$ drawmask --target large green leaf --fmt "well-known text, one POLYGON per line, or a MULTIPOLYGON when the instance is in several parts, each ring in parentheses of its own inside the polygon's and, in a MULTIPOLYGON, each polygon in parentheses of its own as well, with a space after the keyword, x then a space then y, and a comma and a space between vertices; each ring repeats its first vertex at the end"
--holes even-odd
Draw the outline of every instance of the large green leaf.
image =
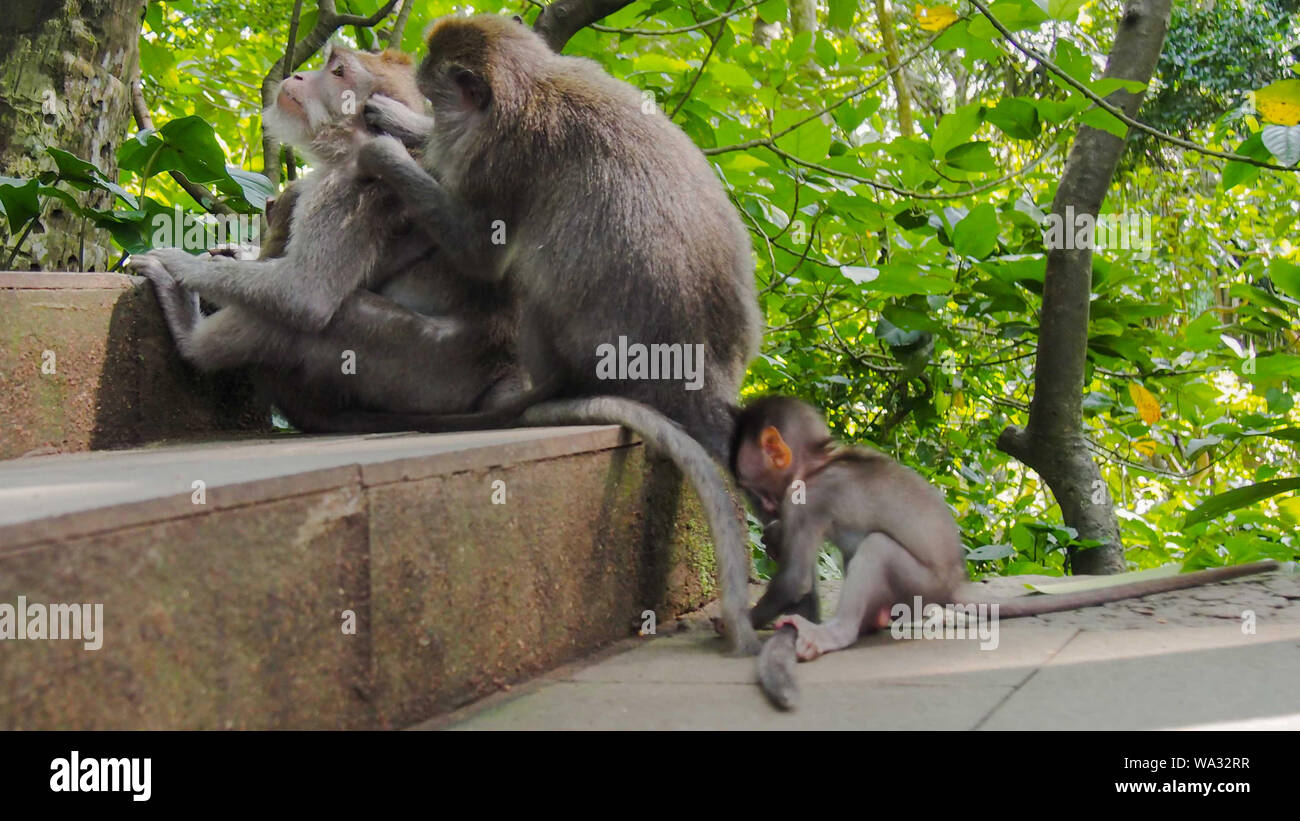
POLYGON ((1203 502, 1187 514, 1183 522, 1183 527, 1190 527, 1198 523, 1216 518, 1230 511, 1241 508, 1280 494, 1300 489, 1300 478, 1290 478, 1262 482, 1216 495, 1203 502))
POLYGON ((955 227, 953 234, 953 245, 955 250, 962 255, 977 258, 986 257, 996 249, 998 238, 998 224, 996 211, 991 204, 983 203, 974 208, 955 227))

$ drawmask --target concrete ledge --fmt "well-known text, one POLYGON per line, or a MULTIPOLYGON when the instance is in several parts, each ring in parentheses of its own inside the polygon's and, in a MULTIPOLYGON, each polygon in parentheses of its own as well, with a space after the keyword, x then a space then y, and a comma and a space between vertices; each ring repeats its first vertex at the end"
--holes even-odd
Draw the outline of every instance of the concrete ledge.
POLYGON ((89 651, 77 640, 0 640, 0 728, 388 728, 408 726, 630 635, 646 609, 665 621, 712 596, 713 565, 707 530, 693 495, 679 497, 680 477, 615 426, 425 436, 319 437, 285 436, 261 441, 38 457, 0 463, 0 604, 103 603, 103 648, 89 651), (355 633, 345 630, 347 610, 355 616, 355 633), (195 481, 202 482, 203 504, 196 504, 195 481))
POLYGON ((215 431, 234 430, 269 431, 269 409, 255 398, 249 381, 237 375, 202 377, 185 366, 176 353, 151 289, 143 278, 112 274, 0 273, 0 413, 6 422, 0 430, 0 459, 32 453, 69 452, 119 447, 171 439, 196 438, 215 431))

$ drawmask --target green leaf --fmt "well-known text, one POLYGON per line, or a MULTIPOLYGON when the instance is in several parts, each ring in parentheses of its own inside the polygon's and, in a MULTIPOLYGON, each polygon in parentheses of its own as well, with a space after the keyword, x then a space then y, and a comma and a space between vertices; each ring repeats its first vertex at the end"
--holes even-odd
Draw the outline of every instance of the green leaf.
POLYGON ((1074 21, 1086 0, 1048 0, 1047 11, 1052 18, 1057 20, 1074 21))
POLYGON ((1016 547, 1006 544, 987 544, 966 552, 966 561, 984 561, 1002 559, 1015 555, 1016 547))
POLYGON ((838 61, 838 54, 834 47, 824 35, 819 34, 816 39, 814 45, 814 51, 818 64, 824 68, 830 69, 834 67, 838 61))
MULTIPOLYGON (((778 147, 802 159, 817 163, 823 163, 828 156, 832 138, 830 126, 818 119, 814 118, 801 125, 795 130, 775 141, 778 147)), ((778 132, 807 117, 807 113, 801 110, 781 110, 774 120, 774 130, 778 132)))
POLYGON ((259 173, 248 171, 235 166, 226 166, 230 183, 222 182, 218 187, 223 193, 240 198, 250 206, 253 212, 259 213, 265 210, 266 202, 276 191, 268 178, 259 173))
POLYGON ((133 171, 144 177, 172 170, 180 171, 193 182, 200 184, 212 183, 227 177, 224 153, 216 139, 212 126, 195 114, 170 121, 155 132, 143 131, 124 142, 118 153, 119 168, 133 171))
MULTIPOLYGON (((1226 163, 1222 175, 1222 190, 1226 192, 1238 185, 1254 181, 1258 176, 1260 168, 1254 165, 1233 161, 1226 163)), ((1234 153, 1262 161, 1270 160, 1272 153, 1264 146, 1261 133, 1255 133, 1241 144, 1234 153)))
POLYGON ((1262 143, 1277 159, 1281 165, 1288 166, 1300 163, 1300 124, 1290 127, 1272 124, 1268 124, 1261 129, 1260 134, 1262 143))
POLYGON ((97 189, 110 192, 121 198, 131 209, 139 206, 135 196, 115 183, 111 182, 92 164, 83 160, 68 152, 53 148, 47 148, 45 152, 55 160, 59 179, 67 182, 80 190, 97 189))
POLYGON ((828 25, 832 28, 846 32, 850 30, 855 18, 858 6, 857 0, 828 0, 828 25))
POLYGON ((1105 131, 1121 139, 1125 137, 1128 130, 1128 126, 1109 112, 1099 108, 1094 108, 1085 113, 1079 120, 1081 124, 1105 131))
POLYGON ((1198 523, 1216 518, 1230 511, 1253 504, 1264 499, 1294 490, 1300 489, 1300 478, 1289 478, 1263 482, 1232 490, 1213 496, 1188 513, 1183 522, 1183 527, 1187 528, 1198 523))
POLYGON ((1279 258, 1274 260, 1268 267, 1268 274, 1275 287, 1286 295, 1296 299, 1300 299, 1300 265, 1279 258))
POLYGON ((949 150, 968 141, 982 122, 983 108, 980 104, 974 103, 959 108, 944 116, 934 130, 929 143, 936 157, 944 157, 949 150))
POLYGON ((975 172, 991 171, 997 167, 990 150, 990 143, 983 141, 977 141, 964 144, 950 150, 945 157, 945 162, 952 166, 963 170, 975 172))
POLYGON ((756 8, 759 17, 766 23, 784 22, 787 17, 787 4, 786 0, 767 0, 767 2, 760 3, 756 8))
POLYGON ((40 214, 40 204, 37 192, 40 184, 37 179, 23 179, 0 176, 0 202, 8 222, 11 233, 16 233, 29 221, 40 214))
POLYGON ((956 225, 953 232, 953 248, 962 255, 981 259, 988 256, 996 249, 998 240, 998 225, 996 211, 990 203, 982 203, 971 210, 969 214, 956 225))
POLYGON ((987 112, 987 119, 1010 137, 1027 140, 1035 139, 1041 130, 1038 108, 1031 102, 1021 98, 1006 98, 998 102, 997 107, 987 112))

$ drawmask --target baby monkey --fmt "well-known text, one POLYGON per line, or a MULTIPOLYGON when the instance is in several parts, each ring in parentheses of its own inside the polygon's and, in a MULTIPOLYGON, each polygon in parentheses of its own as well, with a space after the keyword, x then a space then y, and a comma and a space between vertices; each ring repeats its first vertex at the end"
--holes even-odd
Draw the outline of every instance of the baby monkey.
MULTIPOLYGON (((760 628, 776 618, 777 633, 765 645, 759 657, 759 678, 765 692, 778 707, 792 708, 798 695, 793 673, 796 658, 806 661, 853 644, 860 634, 888 627, 892 606, 920 597, 924 605, 975 602, 966 592, 965 553, 957 524, 941 494, 918 474, 875 450, 835 444, 820 413, 797 399, 775 396, 758 399, 739 412, 731 450, 732 471, 768 525, 764 535, 769 556, 780 565, 778 572, 750 614, 753 627, 760 628), (819 625, 815 590, 818 553, 824 541, 832 541, 844 554, 844 578, 834 617, 819 625)), ((999 603, 998 618, 1014 618, 1101 604, 1270 570, 1278 566, 1271 560, 1047 597, 1027 597, 999 603)))

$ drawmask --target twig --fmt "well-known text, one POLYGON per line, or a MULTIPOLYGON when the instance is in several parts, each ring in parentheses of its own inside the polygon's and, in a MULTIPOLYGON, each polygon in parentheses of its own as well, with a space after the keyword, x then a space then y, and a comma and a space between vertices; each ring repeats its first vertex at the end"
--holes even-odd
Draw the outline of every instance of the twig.
POLYGON ((402 0, 402 5, 392 28, 387 37, 387 48, 400 48, 404 38, 404 34, 414 2, 414 0, 402 0))

